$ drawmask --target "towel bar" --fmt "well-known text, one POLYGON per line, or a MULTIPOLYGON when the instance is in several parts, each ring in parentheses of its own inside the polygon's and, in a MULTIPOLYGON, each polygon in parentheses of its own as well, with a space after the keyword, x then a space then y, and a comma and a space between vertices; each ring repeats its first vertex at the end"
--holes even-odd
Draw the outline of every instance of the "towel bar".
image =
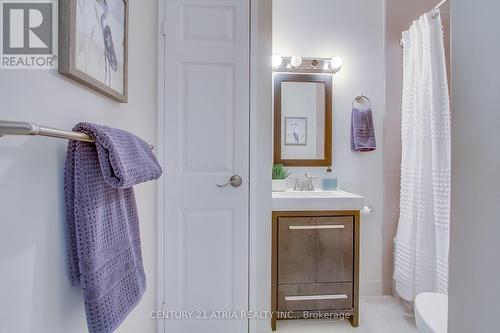
MULTIPOLYGON (((93 139, 88 135, 84 133, 69 131, 62 130, 49 127, 42 126, 32 123, 28 122, 8 121, 0 120, 0 136, 11 135, 36 135, 57 138, 81 141, 88 142, 93 142, 93 139)), ((150 148, 154 149, 153 145, 149 144, 150 148)))

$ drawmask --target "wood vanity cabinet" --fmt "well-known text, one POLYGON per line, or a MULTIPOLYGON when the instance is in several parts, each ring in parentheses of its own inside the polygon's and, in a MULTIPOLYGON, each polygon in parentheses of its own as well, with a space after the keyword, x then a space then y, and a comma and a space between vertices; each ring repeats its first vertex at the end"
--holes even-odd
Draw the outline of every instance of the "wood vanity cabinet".
POLYGON ((288 212, 278 211, 273 213, 272 226, 273 239, 272 254, 272 329, 276 330, 276 320, 302 318, 337 318, 349 315, 349 320, 353 326, 358 326, 359 312, 359 211, 318 211, 288 212))

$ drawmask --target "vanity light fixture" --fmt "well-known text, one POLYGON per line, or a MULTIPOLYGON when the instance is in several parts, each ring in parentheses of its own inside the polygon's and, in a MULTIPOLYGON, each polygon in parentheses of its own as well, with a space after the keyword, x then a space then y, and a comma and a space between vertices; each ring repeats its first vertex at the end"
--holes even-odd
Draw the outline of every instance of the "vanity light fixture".
POLYGON ((334 56, 330 61, 330 67, 333 72, 336 73, 340 70, 343 64, 343 60, 342 57, 338 56, 334 56))
POLYGON ((283 61, 283 59, 281 55, 276 54, 272 56, 272 66, 275 68, 280 67, 283 61))
POLYGON ((294 68, 299 68, 302 63, 302 57, 298 56, 292 56, 290 63, 293 69, 294 68))
POLYGON ((272 56, 272 66, 274 72, 291 73, 316 73, 335 74, 339 72, 343 64, 343 60, 341 57, 337 56, 330 58, 323 58, 294 56, 290 57, 276 54, 272 56))

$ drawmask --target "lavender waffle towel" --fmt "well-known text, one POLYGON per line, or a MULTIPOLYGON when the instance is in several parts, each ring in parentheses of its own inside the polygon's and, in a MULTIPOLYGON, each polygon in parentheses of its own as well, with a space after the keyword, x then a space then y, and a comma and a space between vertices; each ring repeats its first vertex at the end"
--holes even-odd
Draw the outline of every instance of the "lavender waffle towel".
POLYGON ((146 288, 146 281, 142 260, 138 216, 132 185, 158 178, 162 171, 149 146, 141 139, 125 131, 88 123, 79 123, 73 130, 86 133, 93 137, 95 144, 73 141, 69 143, 65 169, 65 190, 68 240, 69 270, 72 285, 82 287, 87 318, 89 333, 106 333, 114 331, 140 300, 146 288))
POLYGON ((361 110, 355 108, 352 110, 351 133, 351 149, 354 151, 363 152, 374 151, 376 148, 376 142, 374 126, 373 122, 373 118, 371 109, 361 110))

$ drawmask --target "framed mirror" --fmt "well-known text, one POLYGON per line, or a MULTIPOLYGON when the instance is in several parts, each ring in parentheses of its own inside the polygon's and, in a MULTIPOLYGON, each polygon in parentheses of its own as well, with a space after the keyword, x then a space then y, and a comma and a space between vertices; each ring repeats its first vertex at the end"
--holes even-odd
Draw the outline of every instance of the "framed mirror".
POLYGON ((289 166, 331 166, 332 160, 332 76, 317 74, 293 74, 275 73, 274 78, 274 163, 289 166))

